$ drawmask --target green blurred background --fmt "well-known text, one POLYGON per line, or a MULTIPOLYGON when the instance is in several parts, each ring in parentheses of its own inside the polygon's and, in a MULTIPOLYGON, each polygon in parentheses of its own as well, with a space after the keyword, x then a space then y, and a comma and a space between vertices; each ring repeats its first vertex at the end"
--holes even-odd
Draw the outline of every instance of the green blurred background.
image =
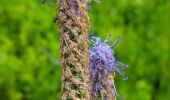
MULTIPOLYGON (((100 36, 106 38, 110 32, 112 35, 111 39, 115 40, 118 36, 122 36, 121 41, 114 49, 116 53, 116 59, 130 66, 126 72, 126 76, 128 76, 128 80, 124 81, 120 75, 116 73, 116 85, 118 93, 126 100, 170 100, 170 66, 169 62, 170 56, 170 0, 101 0, 101 3, 92 2, 91 4, 92 10, 89 11, 92 26, 96 36, 100 36)), ((61 74, 61 69, 59 63, 60 50, 59 41, 59 30, 57 26, 53 21, 56 14, 56 10, 55 5, 51 6, 41 4, 39 0, 0 0, 0 100, 59 100, 61 87, 61 82, 60 78, 61 74)))

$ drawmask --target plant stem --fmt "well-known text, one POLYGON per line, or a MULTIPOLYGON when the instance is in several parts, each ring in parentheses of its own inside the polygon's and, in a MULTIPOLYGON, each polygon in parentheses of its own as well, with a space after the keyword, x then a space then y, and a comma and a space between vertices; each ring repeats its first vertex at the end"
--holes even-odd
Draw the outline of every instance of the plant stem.
POLYGON ((78 0, 59 0, 58 7, 58 17, 57 17, 61 35, 60 42, 61 40, 61 56, 62 76, 62 95, 61 99, 64 100, 89 100, 89 89, 87 84, 89 79, 89 74, 88 67, 89 63, 88 52, 88 17, 86 4, 82 2, 84 1, 78 0))

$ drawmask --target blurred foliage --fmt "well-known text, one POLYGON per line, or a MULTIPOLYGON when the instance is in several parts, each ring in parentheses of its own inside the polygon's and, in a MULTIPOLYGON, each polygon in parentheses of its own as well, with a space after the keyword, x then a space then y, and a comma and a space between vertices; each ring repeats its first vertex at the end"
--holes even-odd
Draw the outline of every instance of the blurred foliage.
POLYGON ((59 59, 59 33, 55 23, 53 21, 55 14, 55 9, 51 7, 43 5, 38 1, 32 0, 3 0, 0 4, 0 100, 48 100, 54 100, 59 99, 60 88, 61 86, 60 77, 61 71, 59 66, 55 60, 59 59))
MULTIPOLYGON (((96 36, 107 37, 109 33, 113 33, 111 39, 114 40, 120 35, 122 36, 121 42, 113 49, 115 50, 117 59, 129 65, 129 68, 126 73, 128 77, 128 81, 123 81, 121 77, 117 73, 115 81, 118 93, 126 100, 170 100, 170 88, 169 84, 170 80, 170 73, 169 75, 170 66, 169 62, 170 56, 170 10, 170 0, 106 0, 108 1, 101 0, 101 3, 91 2, 92 10, 89 11, 91 20, 91 26, 92 26, 96 36)), ((61 69, 58 62, 60 53, 59 48, 59 31, 56 24, 52 21, 56 13, 55 3, 52 7, 42 4, 37 0, 1 0, 0 3, 0 100, 59 100, 61 85, 60 77, 61 75, 61 69)))

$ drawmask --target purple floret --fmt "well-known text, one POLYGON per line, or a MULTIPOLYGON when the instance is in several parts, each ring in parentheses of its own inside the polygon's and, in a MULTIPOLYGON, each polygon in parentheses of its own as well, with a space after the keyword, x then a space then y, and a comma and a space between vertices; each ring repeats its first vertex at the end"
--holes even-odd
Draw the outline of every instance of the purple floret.
MULTIPOLYGON (((82 8, 79 8, 78 3, 76 1, 72 0, 68 0, 68 2, 73 11, 74 12, 75 12, 78 17, 80 14, 80 9, 82 8)), ((88 4, 86 0, 82 0, 82 3, 86 5, 87 9, 91 9, 90 5, 88 4)))
POLYGON ((89 37, 90 39, 90 41, 89 41, 92 46, 89 48, 90 64, 89 69, 91 77, 90 77, 93 82, 91 83, 93 84, 92 88, 93 88, 92 90, 97 93, 99 91, 99 87, 101 87, 101 83, 100 85, 102 79, 106 81, 104 83, 106 87, 109 83, 108 84, 108 79, 106 78, 108 75, 112 75, 115 71, 119 73, 123 78, 125 80, 128 78, 124 76, 126 75, 116 66, 121 66, 123 70, 124 69, 127 68, 127 65, 125 65, 115 59, 114 55, 114 51, 112 49, 116 43, 118 43, 120 39, 120 37, 117 38, 116 42, 114 42, 111 46, 107 44, 110 41, 108 40, 103 40, 102 38, 98 37, 94 37, 92 33, 89 37))

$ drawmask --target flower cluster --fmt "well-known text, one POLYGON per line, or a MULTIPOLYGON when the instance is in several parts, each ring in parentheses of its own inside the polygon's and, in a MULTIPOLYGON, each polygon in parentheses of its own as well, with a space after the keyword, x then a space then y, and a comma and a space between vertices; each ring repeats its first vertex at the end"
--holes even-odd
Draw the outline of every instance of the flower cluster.
POLYGON ((88 37, 90 38, 89 43, 90 41, 91 47, 89 49, 90 64, 89 66, 90 78, 93 82, 92 81, 93 87, 92 85, 92 90, 94 93, 98 93, 98 92, 102 87, 103 89, 102 84, 104 84, 106 86, 110 85, 109 84, 108 80, 109 82, 108 76, 113 74, 115 71, 119 73, 123 78, 125 81, 127 78, 126 76, 125 78, 124 72, 121 71, 121 69, 126 69, 128 66, 123 64, 117 60, 115 59, 114 55, 114 51, 112 49, 115 45, 115 44, 119 42, 120 38, 119 36, 116 41, 117 42, 114 42, 112 46, 108 45, 109 40, 105 39, 107 40, 101 39, 103 38, 93 36, 93 34, 92 34, 88 37), (120 70, 117 66, 121 66, 121 68, 120 70), (104 80, 104 83, 102 83, 100 82, 104 80))

